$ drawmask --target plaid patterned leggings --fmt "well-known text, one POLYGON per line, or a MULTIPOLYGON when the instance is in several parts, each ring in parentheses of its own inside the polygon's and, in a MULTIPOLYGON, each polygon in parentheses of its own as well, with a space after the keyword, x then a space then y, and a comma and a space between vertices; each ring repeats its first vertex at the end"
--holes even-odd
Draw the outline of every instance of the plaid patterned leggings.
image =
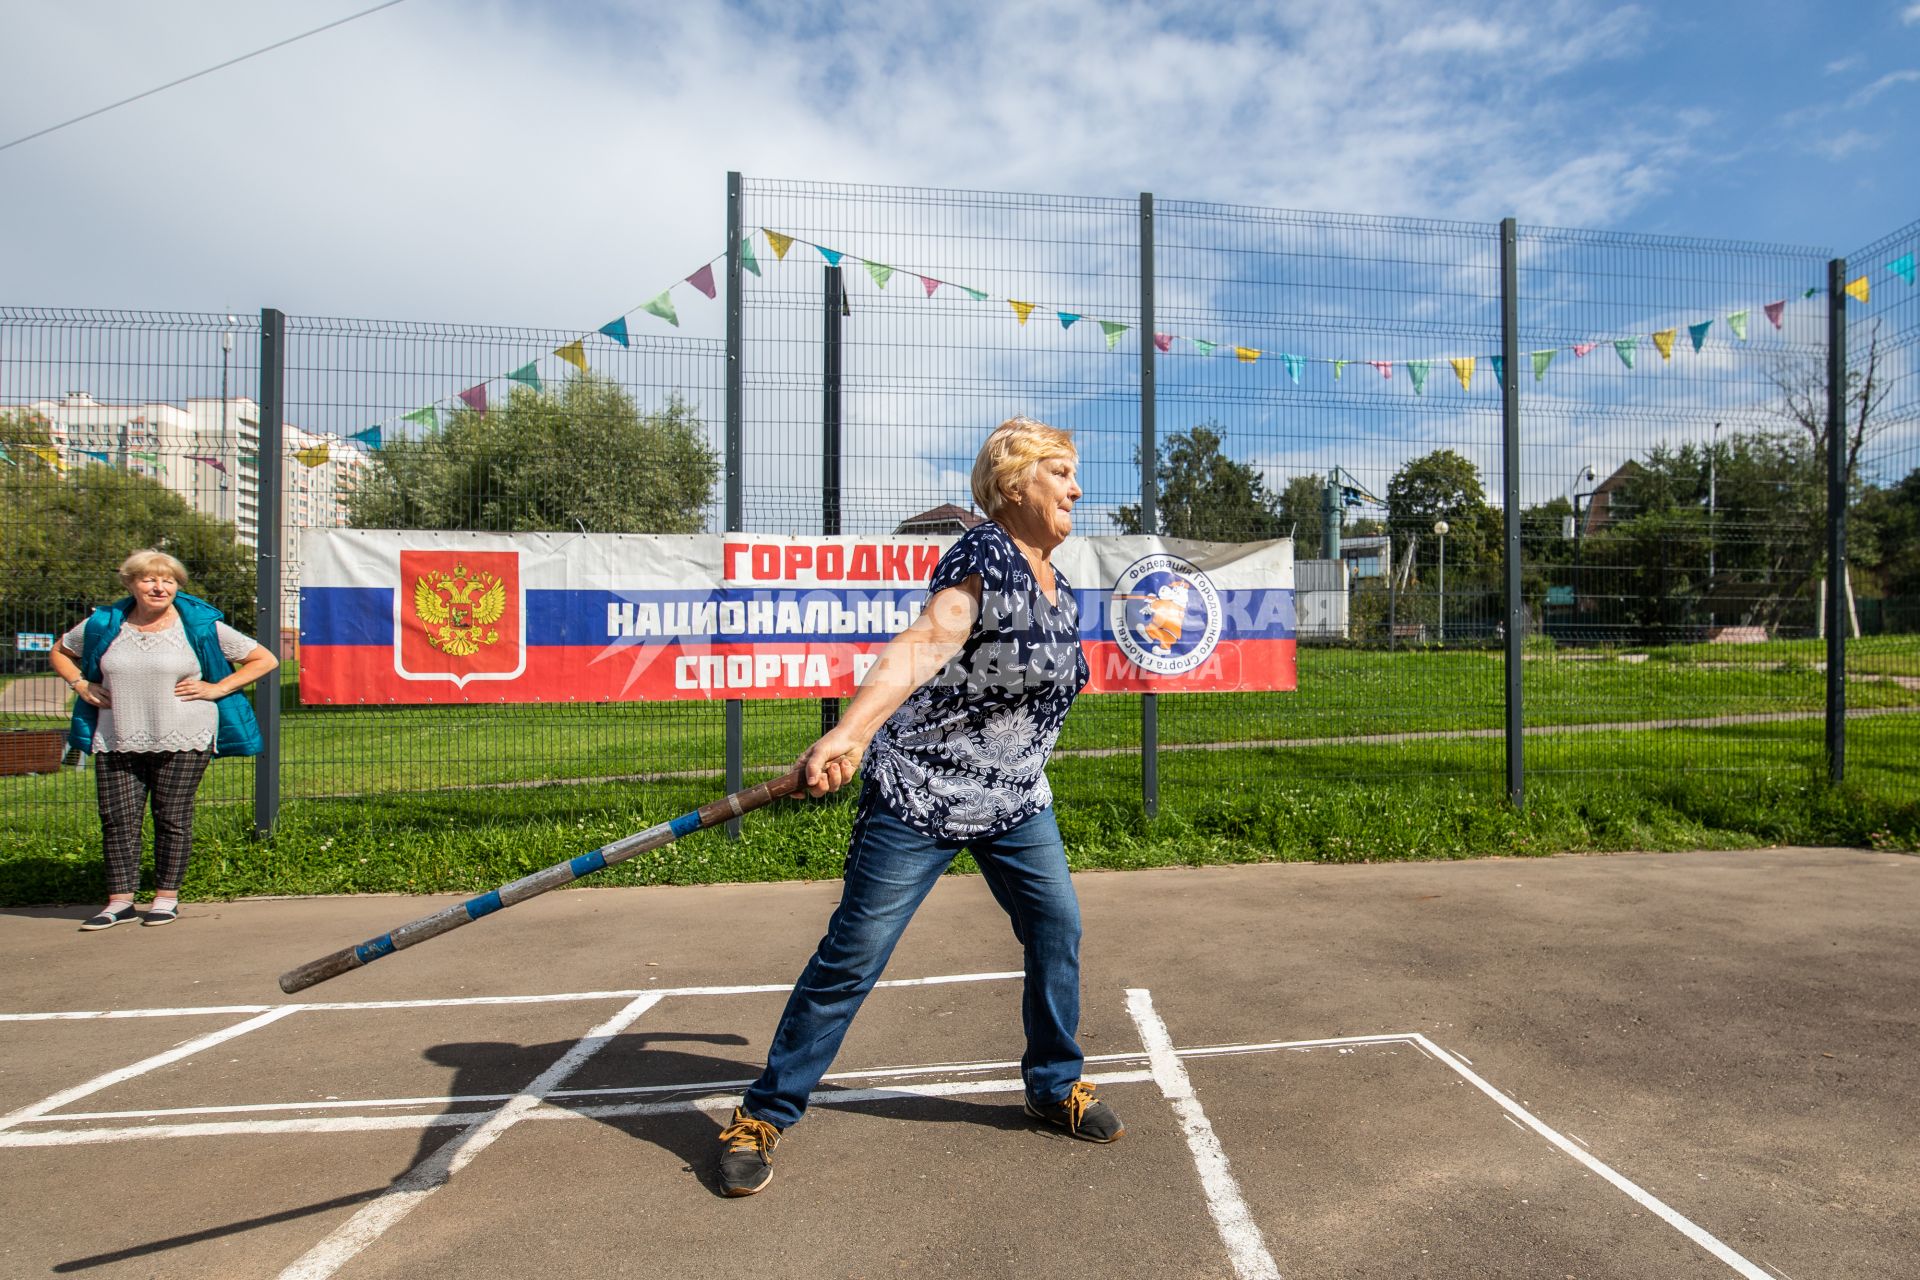
POLYGON ((167 893, 180 889, 190 859, 194 798, 211 758, 211 750, 170 752, 106 752, 94 758, 109 894, 134 893, 138 888, 143 817, 150 798, 155 830, 156 888, 167 893))

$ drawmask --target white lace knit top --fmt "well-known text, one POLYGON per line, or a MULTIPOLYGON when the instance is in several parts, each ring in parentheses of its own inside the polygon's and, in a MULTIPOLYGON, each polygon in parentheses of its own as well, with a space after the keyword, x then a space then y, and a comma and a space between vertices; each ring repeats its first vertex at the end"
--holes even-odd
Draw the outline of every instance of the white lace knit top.
MULTIPOLYGON (((182 700, 173 692, 177 682, 186 676, 201 676, 200 664, 177 617, 172 626, 157 632, 141 632, 129 624, 122 627, 101 657, 102 680, 113 706, 100 709, 94 739, 94 752, 164 752, 205 750, 212 745, 219 718, 215 702, 182 700)), ((221 622, 215 624, 221 651, 236 665, 258 646, 254 640, 221 622)), ((62 648, 78 661, 84 651, 84 621, 61 637, 62 648)))

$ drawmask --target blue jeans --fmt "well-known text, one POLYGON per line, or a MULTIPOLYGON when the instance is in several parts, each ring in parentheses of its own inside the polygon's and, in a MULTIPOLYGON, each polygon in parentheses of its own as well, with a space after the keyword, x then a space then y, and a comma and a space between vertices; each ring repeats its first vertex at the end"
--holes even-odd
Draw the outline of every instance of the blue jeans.
POLYGON ((1027 1094, 1040 1104, 1061 1101, 1080 1077, 1084 1056, 1075 1039, 1079 1018, 1079 910, 1053 811, 1046 808, 1000 836, 969 842, 935 841, 882 809, 871 786, 862 793, 849 851, 843 896, 816 951, 794 987, 771 1044, 765 1071, 747 1090, 742 1104, 747 1113, 784 1129, 802 1118, 809 1096, 832 1063, 855 1014, 879 977, 913 914, 963 847, 970 849, 994 897, 1007 912, 1026 956, 1022 1016, 1027 1045, 1020 1064, 1027 1094))

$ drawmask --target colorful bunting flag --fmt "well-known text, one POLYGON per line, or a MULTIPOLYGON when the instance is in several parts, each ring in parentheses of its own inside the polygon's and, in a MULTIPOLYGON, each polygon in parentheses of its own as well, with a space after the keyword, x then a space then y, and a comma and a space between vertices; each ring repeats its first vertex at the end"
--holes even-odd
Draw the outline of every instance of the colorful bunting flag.
POLYGON ((685 280, 710 299, 717 299, 717 290, 711 263, 703 266, 685 280))
POLYGON ((543 384, 537 370, 537 360, 526 364, 506 375, 509 380, 528 386, 536 392, 543 391, 543 384))
POLYGON ((487 412, 488 403, 486 383, 483 382, 458 393, 457 397, 473 411, 478 414, 483 415, 487 412))
POLYGON ((862 259, 863 264, 877 287, 884 290, 894 271, 893 267, 862 259))
POLYGON ((1763 310, 1766 316, 1776 329, 1782 329, 1782 318, 1786 300, 1764 304, 1763 310))
POLYGON ((1210 355, 1216 348, 1218 344, 1213 341, 1195 338, 1190 340, 1194 345, 1201 355, 1210 355))
POLYGON ((762 274, 757 259, 752 250, 750 238, 741 240, 739 257, 740 267, 758 277, 762 274))
POLYGON ((1818 287, 1810 287, 1803 291, 1802 300, 1808 299, 1823 291, 1818 287))
POLYGON ((1055 312, 1061 323, 1063 329, 1070 329, 1073 323, 1082 318, 1081 315, 1075 313, 1055 312))
POLYGON ((1371 360, 1365 362, 1379 370, 1384 379, 1390 379, 1392 375, 1393 366, 1391 361, 1375 361, 1371 360))
POLYGON ((1868 302, 1870 297, 1869 277, 1863 274, 1845 286, 1845 292, 1850 296, 1863 303, 1868 302))
POLYGON ((1572 349, 1577 358, 1583 358, 1593 350, 1599 344, 1591 342, 1574 344, 1572 349))
POLYGON ((1729 326, 1737 339, 1744 342, 1748 340, 1747 322, 1750 314, 1748 309, 1729 314, 1726 318, 1729 326))
POLYGON ((975 301, 980 301, 987 300, 989 295, 984 291, 965 286, 959 286, 965 292, 975 301))
POLYGON ((1677 329, 1670 328, 1652 334, 1651 337, 1663 360, 1670 360, 1675 339, 1677 335, 1677 329))
POLYGON ((1426 360, 1406 362, 1416 395, 1424 395, 1424 385, 1427 378, 1431 362, 1426 360))
POLYGON ((793 241, 793 238, 768 229, 762 229, 775 253, 777 259, 783 261, 793 241))
POLYGON ((311 469, 321 465, 328 461, 330 456, 330 446, 324 443, 319 445, 296 451, 293 456, 305 466, 311 469))
POLYGON ((933 296, 940 283, 937 279, 924 276, 920 276, 919 278, 923 286, 926 296, 930 298, 933 296))
POLYGON ((666 321, 677 328, 679 323, 676 311, 671 300, 670 291, 664 291, 659 295, 639 308, 666 321))
POLYGON ((1098 321, 1106 340, 1107 348, 1110 351, 1114 350, 1121 334, 1125 332, 1130 326, 1115 322, 1098 321))
POLYGON ((1701 350, 1705 337, 1714 321, 1710 319, 1696 324, 1689 325, 1688 330, 1692 344, 1693 350, 1697 353, 1701 350))
POLYGON ((1612 345, 1623 364, 1630 370, 1634 368, 1637 345, 1637 338, 1628 338, 1614 341, 1612 345))
POLYGON ((27 450, 58 470, 65 470, 67 465, 57 449, 48 446, 28 445, 27 450))
POLYGON ((383 435, 381 426, 375 425, 352 434, 348 438, 374 451, 380 450, 383 443, 383 435))
POLYGON ((1898 275, 1909 285, 1914 284, 1916 279, 1916 266, 1914 253, 1910 252, 1885 265, 1887 270, 1898 275))
POLYGON ((1173 335, 1161 333, 1154 333, 1153 340, 1155 347, 1162 353, 1169 353, 1173 339, 1173 335))
POLYGON ((10 466, 17 466, 4 443, 0 443, 0 462, 4 462, 10 466))
MULTIPOLYGON (((609 337, 623 347, 630 347, 629 337, 625 317, 622 316, 600 327, 597 332, 609 337)), ((672 316, 672 309, 669 301, 667 318, 677 325, 677 319, 672 316)), ((667 298, 664 293, 660 298, 667 298)))
POLYGON ((819 246, 815 246, 830 266, 838 267, 844 255, 840 252, 819 246))
POLYGON ((563 360, 574 365, 584 373, 588 371, 588 365, 584 350, 583 339, 575 341, 553 351, 554 355, 563 360))
POLYGON ((1025 325, 1036 304, 1013 300, 1009 300, 1009 304, 1016 314, 1021 325, 1025 325))
POLYGON ((1476 361, 1475 357, 1451 358, 1450 363, 1464 391, 1470 391, 1476 361))
POLYGON ((110 455, 104 451, 81 449, 79 452, 104 464, 110 463, 110 455))
POLYGON ((1340 380, 1343 370, 1352 361, 1344 359, 1337 359, 1333 361, 1334 370, 1334 374, 1336 381, 1340 380))
POLYGON ((1504 356, 1489 356, 1495 376, 1497 385, 1504 388, 1504 356))
POLYGON ((1551 363, 1557 353, 1557 349, 1534 350, 1530 355, 1533 374, 1536 381, 1542 380, 1544 373, 1551 363))
POLYGON ((438 419, 437 410, 432 406, 427 406, 403 415, 402 420, 414 422, 428 429, 438 429, 438 419))
POLYGON ((1299 384, 1301 380, 1300 375, 1303 362, 1302 358, 1296 355, 1283 353, 1281 357, 1289 377, 1295 384, 1299 384))
MULTIPOLYGON (((224 474, 228 473, 227 469, 222 461, 215 456, 203 455, 188 455, 189 460, 197 461, 224 474)), ((373 428, 376 434, 379 428, 373 428)))
POLYGON ((1236 357, 1240 362, 1247 363, 1256 362, 1262 354, 1260 350, 1237 346, 1234 349, 1236 357))

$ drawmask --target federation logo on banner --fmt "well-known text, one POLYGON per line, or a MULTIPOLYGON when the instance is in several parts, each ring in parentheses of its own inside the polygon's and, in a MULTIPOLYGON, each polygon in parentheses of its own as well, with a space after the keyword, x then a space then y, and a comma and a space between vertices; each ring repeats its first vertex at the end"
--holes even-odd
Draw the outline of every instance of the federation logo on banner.
POLYGON ((511 680, 524 673, 526 661, 525 610, 518 551, 404 551, 399 552, 399 580, 395 594, 395 663, 398 674, 410 680, 447 680, 459 687, 471 680, 511 680))
POLYGON ((1109 603, 1109 627, 1121 652, 1141 670, 1160 676, 1178 676, 1199 668, 1212 655, 1222 635, 1224 617, 1217 588, 1202 569, 1183 557, 1163 552, 1137 560, 1122 572, 1115 584, 1109 603))

